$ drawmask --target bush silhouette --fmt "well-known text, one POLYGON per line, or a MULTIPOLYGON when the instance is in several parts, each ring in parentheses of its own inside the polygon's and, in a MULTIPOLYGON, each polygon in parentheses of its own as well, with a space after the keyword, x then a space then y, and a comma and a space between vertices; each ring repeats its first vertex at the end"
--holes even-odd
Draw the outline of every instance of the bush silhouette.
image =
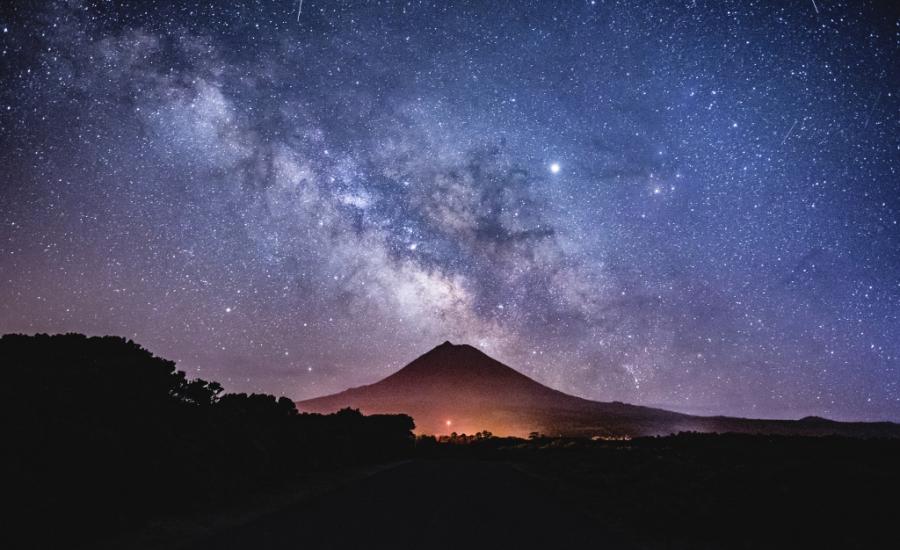
POLYGON ((220 384, 199 379, 190 380, 170 361, 157 357, 128 339, 67 334, 51 336, 6 335, 0 338, 0 362, 4 382, 0 387, 0 403, 6 447, 4 470, 11 481, 8 496, 15 500, 19 521, 11 523, 40 536, 48 523, 76 538, 128 526, 149 516, 203 508, 218 500, 239 497, 255 487, 297 472, 387 460, 409 453, 414 445, 412 419, 404 415, 363 416, 359 411, 345 410, 333 415, 298 414, 291 399, 259 394, 224 394, 220 384))

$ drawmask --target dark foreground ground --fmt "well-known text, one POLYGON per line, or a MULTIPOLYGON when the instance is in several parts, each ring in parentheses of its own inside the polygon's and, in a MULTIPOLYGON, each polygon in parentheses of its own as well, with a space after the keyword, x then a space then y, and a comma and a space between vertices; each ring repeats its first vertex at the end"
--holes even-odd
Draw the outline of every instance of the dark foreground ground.
POLYGON ((304 548, 644 548, 649 549, 894 548, 897 540, 895 530, 900 523, 900 441, 869 441, 834 438, 803 438, 685 435, 676 437, 605 443, 551 439, 509 444, 499 439, 464 445, 442 444, 410 460, 327 494, 292 505, 241 526, 231 528, 190 547, 199 549, 304 548))
POLYGON ((310 501, 294 505, 246 525, 223 532, 198 545, 197 549, 306 548, 483 548, 577 548, 594 546, 603 530, 579 510, 571 508, 550 493, 541 482, 505 463, 465 459, 412 460, 363 480, 352 486, 310 501))

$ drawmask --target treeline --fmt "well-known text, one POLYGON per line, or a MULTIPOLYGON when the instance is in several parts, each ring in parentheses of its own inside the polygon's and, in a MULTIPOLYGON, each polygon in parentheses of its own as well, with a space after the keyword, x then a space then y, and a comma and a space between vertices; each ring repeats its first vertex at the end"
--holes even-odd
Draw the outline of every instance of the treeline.
POLYGON ((129 526, 149 516, 185 513, 244 495, 256 487, 302 472, 384 461, 409 454, 413 448, 413 421, 408 415, 364 415, 348 409, 332 415, 298 414, 291 399, 258 394, 224 394, 220 384, 199 379, 189 380, 172 362, 155 356, 132 341, 114 337, 87 337, 79 334, 54 335, 7 335, 0 338, 0 407, 2 411, 5 499, 21 518, 13 524, 40 539, 49 527, 69 533, 72 540, 129 526))

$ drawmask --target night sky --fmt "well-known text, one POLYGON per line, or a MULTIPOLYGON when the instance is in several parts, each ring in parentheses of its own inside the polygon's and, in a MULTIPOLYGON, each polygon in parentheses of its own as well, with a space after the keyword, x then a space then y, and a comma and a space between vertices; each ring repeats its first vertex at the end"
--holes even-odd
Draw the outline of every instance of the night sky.
POLYGON ((229 391, 263 391, 300 399, 377 381, 444 340, 472 344, 543 383, 591 399, 624 401, 701 414, 900 420, 900 61, 900 18, 890 2, 803 0, 769 2, 323 1, 189 2, 137 0, 129 2, 4 2, 0 16, 0 332, 73 332, 126 335, 195 376, 221 381, 229 391))

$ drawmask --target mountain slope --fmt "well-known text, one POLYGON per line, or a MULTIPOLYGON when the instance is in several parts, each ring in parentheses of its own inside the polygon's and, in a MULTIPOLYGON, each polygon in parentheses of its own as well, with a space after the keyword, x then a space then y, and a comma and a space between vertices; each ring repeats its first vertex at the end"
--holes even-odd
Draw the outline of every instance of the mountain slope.
POLYGON ((452 431, 470 433, 487 430, 495 434, 524 436, 535 431, 551 435, 592 436, 635 436, 668 434, 682 431, 771 433, 776 434, 880 436, 900 437, 900 426, 890 423, 842 423, 816 418, 807 418, 800 421, 778 420, 756 420, 722 417, 701 417, 616 402, 596 402, 569 395, 541 384, 490 357, 473 347, 445 342, 416 359, 400 370, 376 383, 296 403, 300 411, 326 413, 346 407, 358 408, 364 413, 407 413, 414 417, 419 433, 443 434, 452 431))

